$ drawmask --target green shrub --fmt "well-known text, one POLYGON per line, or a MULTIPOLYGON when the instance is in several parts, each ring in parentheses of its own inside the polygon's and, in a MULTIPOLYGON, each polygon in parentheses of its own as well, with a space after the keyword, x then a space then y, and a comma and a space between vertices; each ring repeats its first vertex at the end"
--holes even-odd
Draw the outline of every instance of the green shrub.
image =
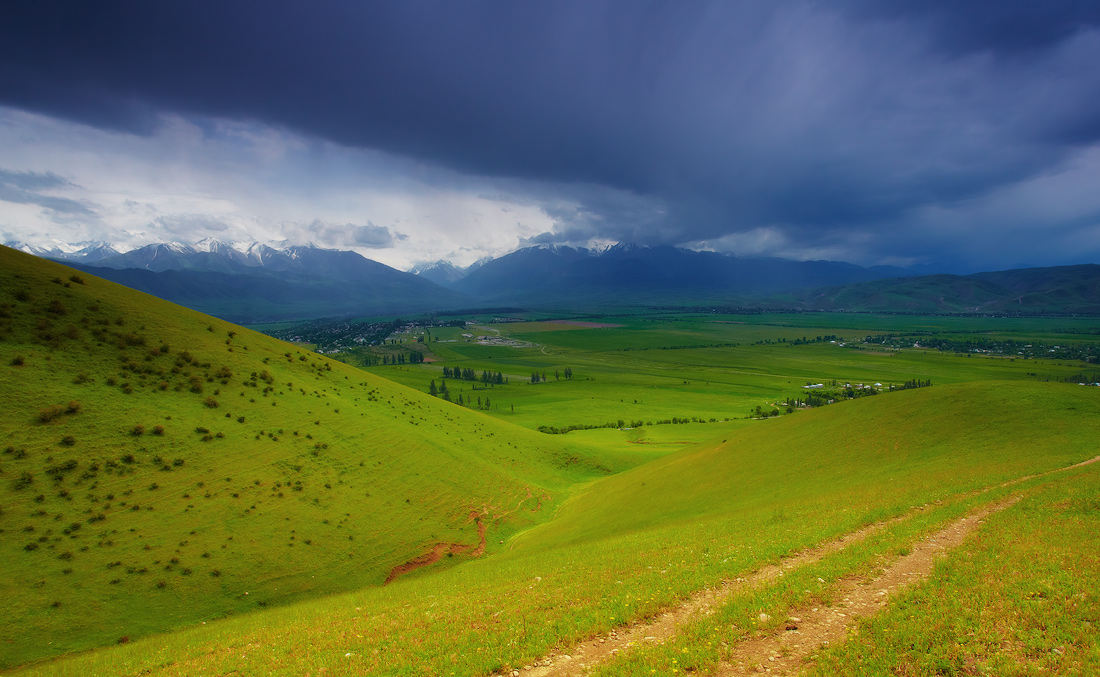
POLYGON ((130 433, 133 436, 142 436, 145 432, 145 426, 138 424, 140 425, 135 425, 132 429, 130 433))

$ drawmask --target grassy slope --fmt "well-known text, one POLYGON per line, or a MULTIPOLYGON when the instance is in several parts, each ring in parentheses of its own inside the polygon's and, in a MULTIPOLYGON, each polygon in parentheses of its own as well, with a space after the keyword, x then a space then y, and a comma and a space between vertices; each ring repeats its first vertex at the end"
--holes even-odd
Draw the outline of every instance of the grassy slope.
POLYGON ((611 471, 567 443, 485 417, 272 339, 87 275, 0 247, 0 391, 6 395, 0 418, 0 594, 5 601, 0 667, 312 596, 381 583, 391 569, 440 542, 477 543, 476 517, 489 525, 489 551, 515 530, 544 519, 570 485, 611 471))
POLYGON ((523 665, 549 651, 635 619, 649 617, 701 587, 743 574, 788 552, 909 509, 1024 474, 1059 467, 1094 456, 1100 409, 1095 388, 1026 382, 943 386, 864 399, 731 430, 722 438, 599 481, 561 507, 556 520, 518 535, 513 549, 432 576, 247 617, 62 662, 43 670, 42 674, 186 674, 268 670, 295 675, 325 668, 331 674, 482 674, 506 666, 523 665))
POLYGON ((1100 673, 1100 637, 1094 629, 1100 614, 1100 567, 1095 554, 1100 546, 1100 468, 1094 465, 1062 474, 1012 508, 989 518, 983 528, 965 545, 939 564, 926 584, 907 591, 882 614, 863 622, 847 643, 821 651, 810 675, 835 676, 889 673, 894 666, 908 666, 909 674, 1062 674, 1085 675, 1100 673))
POLYGON ((1096 455, 1094 436, 1100 429, 1100 392, 1076 385, 986 382, 904 391, 817 409, 732 430, 724 440, 702 444, 604 480, 565 503, 554 520, 524 533, 518 539, 527 548, 572 542, 714 517, 754 512, 763 509, 781 511, 784 522, 796 513, 811 514, 820 510, 866 512, 882 509, 892 510, 1033 472, 1067 465, 1096 455), (623 508, 645 505, 645 511, 623 508))

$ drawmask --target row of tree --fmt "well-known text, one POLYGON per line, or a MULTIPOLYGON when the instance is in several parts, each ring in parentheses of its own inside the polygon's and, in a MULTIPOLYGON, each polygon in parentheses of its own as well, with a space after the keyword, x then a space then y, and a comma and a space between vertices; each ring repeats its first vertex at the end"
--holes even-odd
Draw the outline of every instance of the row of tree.
MULTIPOLYGON (((463 394, 459 393, 455 401, 459 405, 485 410, 491 409, 491 401, 488 396, 482 397, 477 395, 475 407, 474 396, 471 395, 464 398, 463 394)), ((430 395, 448 401, 453 401, 445 379, 441 381, 440 385, 437 387, 434 379, 430 381, 429 392, 430 395)))
MULTIPOLYGON (((846 386, 833 390, 811 390, 802 396, 788 399, 787 413, 791 413, 794 407, 808 406, 813 407, 823 406, 840 400, 853 399, 880 394, 883 389, 870 386, 857 387, 846 386)), ((927 387, 932 385, 931 379, 910 379, 899 385, 890 385, 885 388, 886 391, 895 391, 927 387)), ((771 413, 762 413, 759 406, 755 411, 756 416, 778 415, 778 409, 771 413)), ((836 385, 835 379, 832 385, 836 385)))
POLYGON ((487 385, 503 384, 507 383, 507 379, 499 372, 481 371, 480 377, 475 370, 468 368, 452 368, 443 366, 443 378, 451 378, 474 382, 479 381, 487 385))
MULTIPOLYGON (((548 381, 547 372, 533 372, 530 377, 530 381, 532 384, 536 384, 540 382, 548 381)), ((556 370, 553 373, 555 380, 559 380, 562 375, 567 379, 572 379, 573 373, 571 367, 566 367, 562 373, 556 370)))

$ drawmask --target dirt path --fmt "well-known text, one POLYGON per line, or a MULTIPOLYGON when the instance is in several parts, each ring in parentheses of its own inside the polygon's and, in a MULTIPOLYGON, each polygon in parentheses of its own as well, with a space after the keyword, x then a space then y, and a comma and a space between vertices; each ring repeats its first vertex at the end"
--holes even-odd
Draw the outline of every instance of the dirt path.
MULTIPOLYGON (((797 674, 805 657, 821 646, 842 639, 859 618, 872 615, 883 609, 892 594, 928 576, 937 557, 960 544, 989 514, 1005 509, 1021 498, 1017 495, 979 509, 959 519, 914 545, 910 553, 897 561, 872 581, 842 580, 838 595, 844 602, 832 607, 814 607, 792 611, 786 625, 790 630, 745 641, 733 647, 728 662, 720 666, 719 675, 732 675, 754 673, 797 674)), ((748 576, 699 592, 680 606, 659 616, 651 622, 620 629, 577 645, 570 651, 553 654, 509 674, 527 677, 579 677, 586 674, 590 668, 642 643, 661 643, 672 637, 687 623, 710 612, 738 592, 760 586, 779 577, 784 572, 814 562, 912 515, 920 508, 892 520, 871 525, 785 559, 778 565, 768 565, 748 576)), ((1025 480, 1099 462, 1099 456, 1074 465, 1006 482, 1002 486, 1016 484, 1025 480)))
POLYGON ((1004 509, 1021 499, 1019 495, 992 504, 950 523, 946 527, 915 544, 909 554, 901 557, 871 581, 842 580, 837 595, 843 601, 833 606, 797 609, 789 613, 785 631, 744 641, 736 645, 726 663, 720 666, 718 675, 734 675, 764 673, 775 675, 797 675, 808 655, 820 647, 843 640, 850 629, 862 618, 874 615, 885 608, 890 598, 910 585, 928 577, 937 558, 959 545, 989 515, 1004 509))
POLYGON ((659 616, 651 622, 613 631, 607 636, 594 639, 576 646, 572 651, 549 656, 533 664, 520 673, 526 677, 577 677, 586 674, 588 668, 604 661, 616 654, 642 643, 660 643, 675 635, 682 626, 700 616, 706 614, 739 592, 755 587, 778 578, 785 572, 814 562, 851 544, 856 543, 894 523, 909 517, 910 513, 889 521, 873 524, 816 547, 810 548, 784 560, 778 565, 765 566, 747 577, 725 582, 719 586, 701 591, 680 606, 659 616))

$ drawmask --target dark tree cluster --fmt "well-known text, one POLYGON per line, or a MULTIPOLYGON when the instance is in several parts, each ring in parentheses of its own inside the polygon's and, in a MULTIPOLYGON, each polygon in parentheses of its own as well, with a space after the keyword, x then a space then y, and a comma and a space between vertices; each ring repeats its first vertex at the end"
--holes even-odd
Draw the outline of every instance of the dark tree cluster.
POLYGON ((479 382, 488 385, 504 384, 506 380, 501 372, 496 372, 482 371, 479 375, 475 370, 468 368, 451 368, 444 366, 443 371, 444 378, 450 378, 459 379, 472 382, 479 382))

